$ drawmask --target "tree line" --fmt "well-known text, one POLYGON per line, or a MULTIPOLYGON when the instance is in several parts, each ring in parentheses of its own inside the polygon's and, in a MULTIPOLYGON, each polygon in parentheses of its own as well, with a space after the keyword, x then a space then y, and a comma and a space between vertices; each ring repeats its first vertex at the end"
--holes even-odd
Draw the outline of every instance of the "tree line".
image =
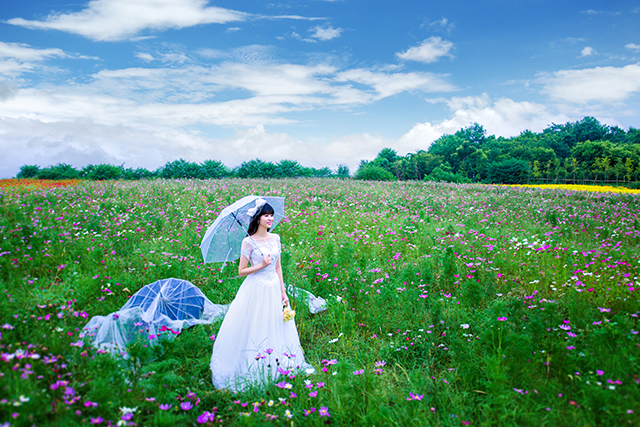
MULTIPOLYGON (((640 187, 640 130, 632 127, 627 131, 616 126, 607 126, 591 116, 578 121, 561 124, 552 124, 541 132, 523 131, 518 136, 507 138, 488 135, 485 129, 477 123, 461 129, 452 135, 445 134, 426 148, 400 157, 393 148, 383 148, 372 161, 361 160, 353 178, 367 180, 419 180, 452 182, 513 183, 608 183, 615 182, 640 187)), ((20 168, 17 178, 110 180, 171 179, 210 179, 231 177, 246 178, 351 177, 348 166, 339 164, 338 169, 305 167, 293 160, 283 160, 277 163, 267 162, 257 159, 248 161, 235 168, 229 168, 216 159, 197 163, 180 159, 164 165, 153 171, 142 168, 128 168, 107 164, 89 165, 79 169, 64 163, 42 168, 36 165, 25 165, 20 168)))
POLYGON ((591 117, 586 117, 580 121, 563 124, 552 124, 539 133, 526 130, 515 137, 506 138, 493 135, 488 136, 485 129, 477 123, 462 129, 452 135, 443 135, 426 149, 400 156, 392 148, 384 148, 373 161, 362 161, 354 175, 355 179, 380 180, 419 180, 457 182, 510 183, 540 183, 545 182, 570 183, 617 182, 621 184, 632 183, 638 186, 640 179, 640 130, 631 127, 627 132, 617 126, 608 126, 591 117))
POLYGON ((212 179, 233 177, 242 178, 252 178, 323 177, 347 178, 351 175, 348 166, 340 164, 334 172, 329 167, 320 168, 306 167, 293 160, 283 160, 277 163, 266 162, 258 159, 245 162, 236 168, 230 169, 221 162, 216 160, 207 160, 201 163, 191 162, 181 159, 168 163, 151 172, 144 168, 126 168, 122 165, 118 166, 108 164, 88 165, 79 170, 68 164, 62 163, 42 168, 37 165, 22 165, 16 178, 50 179, 54 180, 67 179, 109 180, 135 180, 161 178, 168 179, 212 179))

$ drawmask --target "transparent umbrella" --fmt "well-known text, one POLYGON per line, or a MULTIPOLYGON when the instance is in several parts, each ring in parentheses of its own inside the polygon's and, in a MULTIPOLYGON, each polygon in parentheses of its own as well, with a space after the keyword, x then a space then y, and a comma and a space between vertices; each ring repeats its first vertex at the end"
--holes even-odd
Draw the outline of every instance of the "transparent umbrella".
POLYGON ((246 237, 253 210, 264 201, 272 206, 274 210, 274 220, 271 230, 284 218, 284 197, 259 196, 252 195, 244 197, 222 210, 216 219, 207 230, 200 246, 205 263, 216 262, 224 262, 241 258, 241 242, 246 237))
POLYGON ((185 280, 170 278, 156 281, 143 287, 131 297, 127 303, 119 310, 106 316, 94 316, 83 329, 84 338, 96 347, 106 350, 113 351, 126 355, 126 346, 135 341, 143 341, 153 343, 163 332, 170 336, 179 334, 182 329, 198 324, 211 323, 225 315, 228 305, 213 304, 196 286, 185 280))

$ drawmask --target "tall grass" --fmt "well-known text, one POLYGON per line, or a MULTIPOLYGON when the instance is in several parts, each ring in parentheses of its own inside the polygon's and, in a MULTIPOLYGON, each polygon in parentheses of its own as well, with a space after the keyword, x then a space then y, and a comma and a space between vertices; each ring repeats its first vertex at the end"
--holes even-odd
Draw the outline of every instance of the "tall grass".
POLYGON ((12 425, 166 425, 221 424, 451 425, 593 425, 638 424, 640 403, 638 265, 640 239, 639 196, 470 185, 359 182, 327 180, 228 180, 82 183, 69 188, 0 190, 0 271, 1 377, 0 420, 12 425), (301 301, 293 301, 299 333, 307 360, 317 368, 313 376, 291 374, 265 388, 234 394, 212 388, 208 361, 219 323, 184 330, 179 336, 152 347, 134 344, 126 361, 90 348, 79 337, 89 317, 117 311, 141 286, 162 278, 179 277, 198 285, 214 303, 230 303, 241 282, 233 266, 203 265, 198 246, 206 228, 226 205, 247 194, 286 196, 287 216, 275 231, 282 236, 284 280, 329 300, 329 309, 312 315, 301 301))

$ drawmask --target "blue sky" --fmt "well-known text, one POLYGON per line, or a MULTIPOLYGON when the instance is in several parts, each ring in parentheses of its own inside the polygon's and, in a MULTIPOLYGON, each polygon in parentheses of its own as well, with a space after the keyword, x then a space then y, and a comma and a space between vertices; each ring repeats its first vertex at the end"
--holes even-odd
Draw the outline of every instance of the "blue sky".
POLYGON ((640 128, 640 1, 437 1, 315 0, 268 1, 144 0, 98 0, 77 2, 21 0, 4 2, 0 14, 0 177, 14 176, 22 164, 50 165, 63 162, 79 167, 89 164, 107 163, 152 169, 179 158, 194 161, 217 159, 232 167, 256 157, 270 162, 289 158, 314 167, 349 165, 353 172, 361 159, 372 159, 383 147, 393 147, 400 155, 426 148, 440 136, 477 122, 491 134, 513 136, 526 129, 540 131, 550 124, 579 120, 588 115, 612 125, 640 128))

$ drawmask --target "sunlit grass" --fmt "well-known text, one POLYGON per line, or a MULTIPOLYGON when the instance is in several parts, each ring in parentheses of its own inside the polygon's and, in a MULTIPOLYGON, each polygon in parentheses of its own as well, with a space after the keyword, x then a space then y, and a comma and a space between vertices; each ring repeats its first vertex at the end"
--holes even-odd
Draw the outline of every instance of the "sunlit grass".
POLYGON ((4 285, 0 298, 0 387, 0 420, 16 425, 80 425, 84 424, 191 425, 212 419, 225 425, 295 424, 378 425, 610 425, 639 423, 640 389, 638 270, 640 250, 639 198, 633 194, 550 191, 500 186, 363 182, 328 180, 228 180, 203 181, 83 182, 71 187, 0 192, 0 279, 4 285), (225 206, 248 193, 285 196, 287 216, 275 231, 282 236, 285 281, 328 299, 329 309, 313 316, 301 301, 292 301, 305 356, 316 368, 316 375, 287 375, 267 388, 235 395, 212 388, 209 361, 218 324, 196 326, 155 347, 131 347, 132 359, 121 360, 84 345, 79 334, 90 317, 117 311, 137 289, 160 278, 177 277, 194 283, 215 303, 230 303, 242 281, 234 266, 204 265, 198 247, 205 230, 225 206), (136 408, 131 416, 120 408, 136 408))

